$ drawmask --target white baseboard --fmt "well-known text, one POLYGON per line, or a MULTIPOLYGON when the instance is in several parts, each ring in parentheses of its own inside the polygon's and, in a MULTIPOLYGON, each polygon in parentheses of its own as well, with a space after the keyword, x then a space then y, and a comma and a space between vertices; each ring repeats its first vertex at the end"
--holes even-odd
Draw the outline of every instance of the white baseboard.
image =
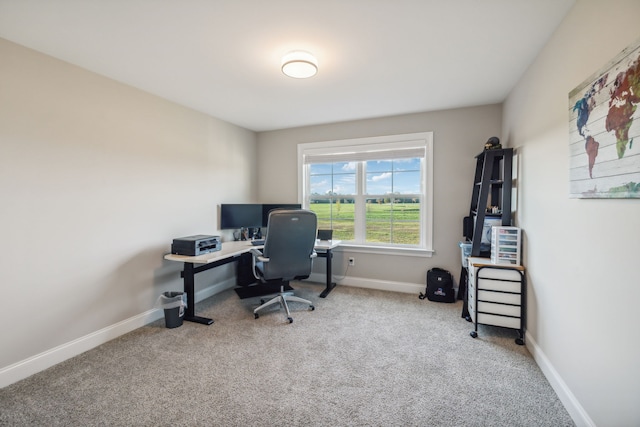
POLYGON ((545 376, 572 418, 575 423, 578 427, 595 427, 596 425, 586 412, 575 396, 558 373, 542 350, 540 348, 535 340, 527 333, 525 341, 528 348, 537 364, 545 376))
MULTIPOLYGON (((137 315, 84 336, 8 366, 0 369, 0 389, 5 387, 98 346, 118 337, 164 317, 163 309, 154 308, 137 315)), ((218 293, 235 286, 235 277, 196 292, 195 297, 196 302, 203 300, 218 293)))
MULTIPOLYGON (((421 292, 425 291, 426 284, 421 284, 401 282, 386 281, 357 277, 345 277, 339 281, 339 286, 349 286, 370 289, 416 294, 417 295, 421 292)), ((324 283, 326 282, 324 273, 312 273, 308 280, 313 282, 324 283)))

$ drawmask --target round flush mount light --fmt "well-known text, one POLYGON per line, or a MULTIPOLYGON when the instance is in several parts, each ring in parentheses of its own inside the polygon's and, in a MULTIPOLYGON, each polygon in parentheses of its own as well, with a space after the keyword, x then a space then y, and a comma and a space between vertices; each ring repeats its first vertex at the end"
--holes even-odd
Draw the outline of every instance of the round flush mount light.
POLYGON ((317 60, 313 55, 305 51, 291 51, 282 58, 282 72, 289 77, 302 79, 314 76, 318 70, 317 60))

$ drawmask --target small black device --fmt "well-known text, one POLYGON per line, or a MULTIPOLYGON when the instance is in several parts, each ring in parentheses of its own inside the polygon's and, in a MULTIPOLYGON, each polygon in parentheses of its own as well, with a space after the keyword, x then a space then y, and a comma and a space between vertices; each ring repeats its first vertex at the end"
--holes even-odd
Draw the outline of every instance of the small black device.
POLYGON ((332 240, 332 236, 333 230, 331 229, 318 229, 317 234, 317 239, 320 240, 332 240))
POLYGON ((174 239, 171 248, 171 253, 173 254, 189 256, 197 256, 212 252, 221 250, 222 245, 220 236, 202 235, 195 235, 174 239))

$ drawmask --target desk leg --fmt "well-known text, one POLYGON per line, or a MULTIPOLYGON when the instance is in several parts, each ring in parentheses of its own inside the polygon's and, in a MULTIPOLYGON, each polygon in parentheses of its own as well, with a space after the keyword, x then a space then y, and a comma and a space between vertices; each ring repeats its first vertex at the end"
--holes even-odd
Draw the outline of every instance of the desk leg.
POLYGON ((332 282, 332 258, 333 254, 331 249, 327 249, 325 257, 326 257, 326 288, 321 293, 319 297, 324 298, 335 288, 336 284, 335 282, 332 282))
POLYGON ((183 320, 188 321, 209 325, 214 323, 213 319, 197 316, 195 316, 195 279, 194 264, 186 262, 184 264, 184 291, 187 295, 187 308, 183 320))

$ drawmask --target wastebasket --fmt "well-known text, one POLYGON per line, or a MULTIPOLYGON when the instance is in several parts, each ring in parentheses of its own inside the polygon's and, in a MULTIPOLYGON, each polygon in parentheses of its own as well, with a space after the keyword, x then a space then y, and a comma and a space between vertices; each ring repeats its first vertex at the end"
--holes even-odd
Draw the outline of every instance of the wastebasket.
POLYGON ((185 303, 183 299, 183 292, 164 292, 159 298, 159 306, 164 309, 165 321, 166 328, 175 328, 181 326, 183 322, 185 303))

